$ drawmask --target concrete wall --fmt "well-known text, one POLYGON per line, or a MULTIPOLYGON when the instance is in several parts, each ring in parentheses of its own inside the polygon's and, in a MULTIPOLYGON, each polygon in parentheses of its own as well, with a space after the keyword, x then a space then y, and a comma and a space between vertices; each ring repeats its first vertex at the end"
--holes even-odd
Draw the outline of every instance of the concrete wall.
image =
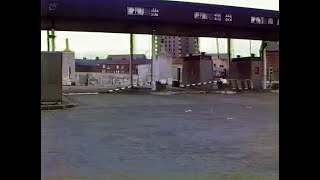
POLYGON ((146 83, 151 81, 151 64, 140 64, 142 65, 137 65, 139 79, 139 83, 146 83))
POLYGON ((41 52, 41 102, 62 102, 62 80, 61 76, 62 72, 61 70, 62 62, 62 54, 59 52, 41 52))
POLYGON ((183 70, 182 68, 183 74, 183 79, 182 83, 185 84, 199 83, 200 81, 200 65, 199 60, 190 60, 186 61, 183 61, 183 70))
POLYGON ((213 64, 211 60, 200 60, 200 82, 205 82, 212 81, 213 79, 213 75, 212 64, 213 64))
POLYGON ((155 61, 153 61, 153 68, 154 80, 156 81, 164 79, 168 81, 166 82, 170 81, 171 78, 172 80, 172 57, 167 53, 160 53, 155 61))
POLYGON ((251 79, 253 83, 253 88, 257 89, 261 89, 262 88, 263 74, 263 62, 261 61, 252 61, 251 64, 251 79), (259 74, 255 74, 254 70, 255 68, 259 68, 259 74))
POLYGON ((253 83, 253 87, 256 89, 260 89, 262 88, 263 72, 263 62, 261 61, 232 61, 230 64, 230 79, 251 79, 253 83), (255 68, 258 68, 259 70, 258 74, 255 74, 255 68))
POLYGON ((212 61, 214 66, 215 63, 215 67, 220 67, 220 65, 223 65, 225 67, 221 67, 227 69, 228 70, 229 69, 229 65, 228 60, 217 59, 213 59, 212 61))
MULTIPOLYGON (((213 79, 212 60, 184 60, 183 63, 183 70, 182 68, 183 74, 182 83, 185 84, 191 84, 195 83, 212 81, 213 79)), ((213 86, 211 85, 213 84, 207 84, 209 85, 205 85, 190 87, 190 88, 206 90, 211 90, 213 86)))
MULTIPOLYGON (((231 62, 230 65, 230 79, 251 79, 251 63, 248 61, 237 61, 235 62, 231 62)), ((262 69, 260 69, 260 74, 262 71, 262 69)))
MULTIPOLYGON (((107 73, 96 73, 88 72, 90 73, 80 72, 75 73, 77 74, 76 76, 78 80, 82 77, 87 76, 88 78, 88 86, 115 86, 113 87, 122 86, 129 86, 130 84, 130 76, 129 74, 125 74, 107 73)), ((134 74, 133 77, 133 83, 137 85, 138 75, 134 74)), ((82 83, 85 81, 81 80, 83 81, 79 81, 79 83, 82 82, 82 83)), ((82 85, 86 85, 84 84, 79 84, 82 85)))
POLYGON ((62 84, 65 85, 71 85, 71 81, 72 83, 75 79, 75 54, 72 52, 62 52, 62 84))

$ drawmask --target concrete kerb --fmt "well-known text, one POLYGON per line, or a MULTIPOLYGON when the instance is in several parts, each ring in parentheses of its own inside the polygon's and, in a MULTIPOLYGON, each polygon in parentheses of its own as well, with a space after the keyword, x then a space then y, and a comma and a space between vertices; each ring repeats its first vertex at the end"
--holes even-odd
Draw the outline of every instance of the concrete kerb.
POLYGON ((235 91, 212 91, 212 93, 217 94, 237 94, 237 92, 235 91))
POLYGON ((279 90, 270 90, 270 92, 275 93, 279 93, 279 90))
POLYGON ((41 104, 41 110, 51 110, 62 109, 71 108, 77 106, 77 104, 76 103, 72 101, 68 98, 64 96, 63 95, 62 102, 63 103, 56 103, 52 104, 52 103, 45 104, 41 104))

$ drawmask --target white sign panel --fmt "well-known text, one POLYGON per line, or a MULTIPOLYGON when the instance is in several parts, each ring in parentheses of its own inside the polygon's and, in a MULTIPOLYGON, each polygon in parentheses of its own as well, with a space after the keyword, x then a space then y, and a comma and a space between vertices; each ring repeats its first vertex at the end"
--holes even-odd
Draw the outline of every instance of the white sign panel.
POLYGON ((152 8, 150 12, 151 12, 151 16, 159 16, 159 9, 155 8, 152 8))
POLYGON ((127 7, 127 15, 138 15, 143 16, 144 14, 144 8, 136 7, 127 7))
POLYGON ((254 24, 264 24, 263 19, 263 17, 251 17, 251 23, 254 24))
POLYGON ((222 15, 219 13, 214 13, 213 17, 214 15, 214 19, 212 20, 217 21, 221 21, 221 19, 222 15))
POLYGON ((225 17, 225 21, 227 22, 231 22, 232 20, 232 14, 226 14, 225 17))

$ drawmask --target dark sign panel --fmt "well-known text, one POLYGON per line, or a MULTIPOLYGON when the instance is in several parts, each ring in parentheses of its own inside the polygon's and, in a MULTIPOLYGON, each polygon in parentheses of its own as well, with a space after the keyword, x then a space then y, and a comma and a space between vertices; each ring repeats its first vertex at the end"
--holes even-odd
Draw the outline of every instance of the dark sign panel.
POLYGON ((125 33, 129 32, 138 33, 150 33, 154 27, 157 34, 166 34, 171 33, 171 35, 192 36, 225 37, 273 40, 278 39, 279 11, 275 11, 215 5, 201 4, 183 2, 152 0, 118 0, 114 1, 108 0, 41 0, 42 8, 41 16, 42 20, 42 29, 46 29, 55 28, 56 30, 77 31, 118 32, 125 33))

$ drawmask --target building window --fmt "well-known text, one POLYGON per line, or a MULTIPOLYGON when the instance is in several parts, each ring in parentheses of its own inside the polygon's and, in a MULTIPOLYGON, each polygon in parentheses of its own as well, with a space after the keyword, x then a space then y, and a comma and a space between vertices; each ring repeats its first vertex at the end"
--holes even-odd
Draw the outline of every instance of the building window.
POLYGON ((220 65, 221 68, 225 67, 223 66, 225 65, 220 65))
POLYGON ((122 64, 121 69, 124 69, 124 65, 123 66, 122 64))
POLYGON ((169 43, 171 42, 170 40, 169 43))
POLYGON ((213 64, 213 67, 216 67, 216 64, 213 64))
POLYGON ((175 53, 172 54, 175 55, 175 53))
POLYGON ((164 46, 167 47, 167 45, 164 46))
POLYGON ((171 45, 168 46, 171 47, 171 45))
POLYGON ((110 67, 108 65, 106 69, 110 69, 110 67))
POLYGON ((116 65, 116 69, 119 69, 119 65, 116 65))
POLYGON ((102 68, 105 68, 105 65, 102 65, 102 68))
POLYGON ((102 73, 105 73, 106 72, 105 69, 102 69, 102 73))

